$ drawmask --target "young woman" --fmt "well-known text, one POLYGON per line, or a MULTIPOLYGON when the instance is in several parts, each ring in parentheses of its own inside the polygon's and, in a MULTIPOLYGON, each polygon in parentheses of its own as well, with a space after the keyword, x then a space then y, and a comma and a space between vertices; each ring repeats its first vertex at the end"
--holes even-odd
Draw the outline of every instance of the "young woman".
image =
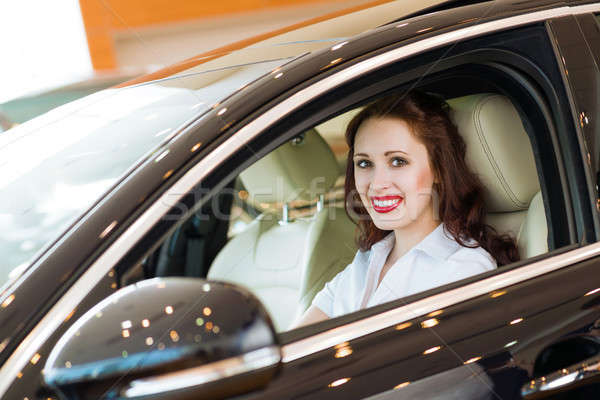
POLYGON ((383 98, 364 108, 348 125, 346 137, 349 148, 345 187, 346 211, 359 224, 358 251, 353 261, 318 293, 297 325, 303 325, 338 316, 416 293, 487 271, 519 259, 515 240, 505 235, 500 235, 484 222, 483 188, 478 178, 468 167, 465 161, 466 144, 449 118, 447 103, 435 97, 418 91, 411 91, 402 95, 383 98))

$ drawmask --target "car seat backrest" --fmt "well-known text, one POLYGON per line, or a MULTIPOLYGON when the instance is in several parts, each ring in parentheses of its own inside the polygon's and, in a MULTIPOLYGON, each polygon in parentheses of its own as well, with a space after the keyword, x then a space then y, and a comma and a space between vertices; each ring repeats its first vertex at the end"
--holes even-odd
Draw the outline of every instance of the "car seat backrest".
POLYGON ((267 155, 240 174, 240 179, 249 193, 253 196, 256 201, 264 203, 288 203, 295 200, 314 200, 320 195, 326 193, 334 184, 339 175, 338 165, 334 155, 325 141, 316 131, 312 129, 298 136, 267 155))
POLYGON ((461 97, 447 101, 451 108, 451 116, 467 145, 466 163, 477 173, 485 187, 485 199, 488 223, 501 233, 509 233, 516 237, 521 257, 526 258, 547 251, 547 226, 544 205, 541 199, 540 186, 534 157, 530 141, 518 112, 510 100, 502 95, 488 93, 461 97))
POLYGON ((350 262, 356 250, 353 245, 354 226, 347 217, 343 209, 330 206, 321 207, 313 216, 289 221, 281 219, 281 205, 297 200, 314 201, 331 189, 339 175, 339 168, 331 149, 315 130, 311 130, 283 145, 260 160, 239 175, 248 193, 255 203, 267 203, 274 206, 267 209, 280 208, 275 212, 265 212, 250 224, 247 229, 232 238, 216 257, 208 273, 209 278, 238 283, 245 286, 258 296, 269 312, 278 331, 287 329, 299 313, 303 312, 316 292, 330 279, 350 262))

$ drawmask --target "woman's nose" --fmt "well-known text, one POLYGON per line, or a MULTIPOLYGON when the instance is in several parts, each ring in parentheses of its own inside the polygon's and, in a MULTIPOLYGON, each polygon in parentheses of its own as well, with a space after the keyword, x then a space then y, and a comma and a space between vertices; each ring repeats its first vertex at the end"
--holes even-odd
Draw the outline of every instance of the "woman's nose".
POLYGON ((390 187, 392 183, 391 182, 389 174, 384 168, 375 168, 372 176, 371 187, 375 190, 380 190, 385 189, 390 187))

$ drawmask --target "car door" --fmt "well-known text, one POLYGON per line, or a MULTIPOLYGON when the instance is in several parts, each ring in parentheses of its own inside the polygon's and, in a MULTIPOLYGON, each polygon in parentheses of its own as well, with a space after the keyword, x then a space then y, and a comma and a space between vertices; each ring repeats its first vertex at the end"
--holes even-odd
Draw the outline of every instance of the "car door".
MULTIPOLYGON (((534 378, 563 369, 594 354, 597 349, 592 329, 599 315, 590 309, 599 282, 581 277, 590 276, 596 264, 594 245, 582 248, 566 239, 567 224, 555 209, 554 251, 526 261, 499 275, 465 285, 452 285, 438 292, 384 306, 325 323, 318 327, 307 328, 282 335, 284 360, 281 374, 263 391, 250 395, 246 398, 359 398, 372 396, 379 398, 520 398, 524 385, 534 378)), ((562 203, 566 212, 576 201, 583 216, 571 215, 577 237, 595 237, 594 227, 584 221, 589 214, 589 191, 587 185, 571 185, 586 178, 571 115, 566 100, 567 96, 555 58, 545 59, 539 52, 538 64, 556 85, 548 92, 562 95, 564 100, 553 105, 554 110, 562 113, 553 123, 563 151, 552 150, 570 161, 559 167, 567 178, 561 191, 570 198, 562 203), (569 146, 572 153, 565 154, 569 146)), ((501 36, 504 50, 511 38, 536 37, 532 31, 516 30, 501 36)), ((494 45, 484 40, 468 50, 473 51, 485 46, 487 52, 494 45)), ((538 42, 539 47, 551 55, 551 41, 538 42)), ((548 177, 556 173, 550 163, 543 166, 548 177)), ((496 60, 491 53, 486 53, 486 61, 496 60)), ((553 190, 556 195, 558 188, 555 183, 553 190)), ((510 65, 508 56, 503 62, 510 65)))
MULTIPOLYGON (((558 248, 548 254, 530 259, 496 277, 503 280, 498 286, 492 277, 463 286, 453 285, 432 296, 399 302, 334 323, 330 321, 325 332, 292 332, 283 336, 284 365, 280 376, 264 391, 246 398, 380 398, 384 399, 435 398, 518 398, 522 396, 557 396, 551 389, 562 388, 565 398, 588 398, 597 392, 595 387, 561 387, 579 364, 598 353, 596 330, 599 314, 592 310, 599 282, 592 277, 598 261, 595 241, 594 217, 590 215, 591 186, 585 179, 586 172, 580 147, 582 140, 573 128, 574 118, 564 102, 561 116, 556 116, 555 126, 563 141, 574 141, 562 167, 570 182, 580 181, 579 189, 568 184, 563 190, 571 193, 571 200, 585 216, 574 215, 581 243, 558 248), (552 377, 553 385, 543 386, 552 377), (564 126, 557 121, 564 117, 564 126)), ((562 85, 558 66, 554 60, 543 67, 548 75, 554 74, 554 89, 567 99, 570 95, 562 85)), ((513 31, 515 37, 528 36, 522 31, 513 31)), ((559 61, 561 53, 554 53, 559 61)))
MULTIPOLYGON (((171 184, 138 215, 102 254, 48 316, 65 322, 36 341, 30 336, 5 371, 4 395, 8 398, 30 398, 54 396, 40 384, 39 375, 45 356, 75 318, 105 297, 120 270, 131 268, 161 244, 164 239, 191 211, 263 154, 318 123, 395 88, 414 86, 430 88, 445 83, 448 93, 464 94, 464 89, 449 83, 476 79, 513 97, 534 128, 535 148, 541 152, 537 160, 550 230, 548 252, 505 268, 436 289, 280 335, 283 361, 279 375, 263 390, 247 394, 244 398, 399 398, 448 396, 519 398, 522 384, 543 375, 590 357, 588 341, 579 347, 577 339, 589 340, 598 314, 594 304, 600 294, 600 282, 594 275, 598 251, 591 213, 584 163, 568 100, 570 95, 563 82, 546 24, 547 13, 532 13, 512 19, 482 23, 444 32, 435 32, 409 42, 411 35, 428 27, 432 20, 420 18, 413 26, 385 29, 345 45, 347 53, 322 53, 278 71, 222 105, 202 127, 223 130, 223 137, 177 174, 171 184), (543 351, 574 337, 574 346, 586 350, 566 363, 536 362, 543 351), (277 92, 277 74, 290 75, 286 93, 280 92, 255 109, 246 96, 277 92), (297 79, 300 70, 315 74, 309 79, 297 79), (390 43, 389 47, 373 48, 373 43, 390 43), (457 32, 465 38, 454 45, 457 32)), ((470 10, 480 15, 483 9, 476 7, 470 10)))
MULTIPOLYGON (((445 308, 422 310, 422 318, 410 318, 410 312, 419 308, 417 304, 406 305, 407 318, 381 325, 382 331, 364 335, 364 330, 377 331, 366 322, 350 324, 360 338, 339 343, 322 351, 319 360, 329 368, 317 369, 317 354, 311 353, 312 359, 299 361, 297 354, 307 355, 302 346, 311 347, 310 339, 289 344, 289 368, 297 368, 290 376, 316 369, 313 379, 320 375, 321 387, 313 390, 307 398, 342 398, 361 391, 365 387, 389 387, 371 398, 400 399, 413 398, 519 398, 523 395, 559 398, 590 398, 598 394, 595 387, 580 387, 573 374, 582 370, 581 362, 597 354, 598 348, 596 333, 598 313, 592 311, 598 282, 591 283, 598 256, 573 258, 580 250, 565 250, 552 257, 538 260, 528 266, 536 277, 525 282, 502 287, 486 286, 486 293, 462 303, 445 308), (548 273, 542 272, 557 262, 564 262, 567 268, 548 273), (360 368, 360 364, 369 364, 368 372, 360 368), (355 357, 354 361, 335 359, 355 357), (550 389, 561 389, 560 395, 550 389), (589 277, 590 281, 580 286, 589 277)), ((548 22, 552 40, 558 40, 557 59, 567 63, 570 74, 588 72, 581 66, 593 67, 589 54, 578 52, 576 61, 573 49, 585 47, 584 39, 572 30, 573 16, 548 22), (557 31, 567 34, 571 53, 563 53, 557 31)), ((584 210, 595 204, 593 188, 588 178, 580 195, 584 210)), ((590 224, 581 231, 585 241, 593 242, 595 220, 588 215, 590 224)), ((564 158, 581 157, 580 144, 586 147, 590 144, 579 136, 572 151, 564 158)), ((566 169, 579 169, 579 180, 589 173, 581 161, 573 163, 566 169)), ((589 82, 594 80, 581 77, 579 91, 589 89, 589 82)), ((330 331, 331 339, 342 340, 339 329, 330 331)), ((564 114, 570 124, 571 115, 587 115, 576 112, 564 114)), ((594 101, 579 101, 591 109, 594 101)), ((326 341, 328 336, 323 335, 317 340, 326 341)), ((526 267, 512 272, 523 273, 526 267)), ((588 251, 596 246, 587 245, 588 251)), ((280 394, 286 393, 282 385, 280 394)), ((594 365, 594 358, 587 363, 594 365)), ((581 127, 588 125, 586 120, 581 127)))

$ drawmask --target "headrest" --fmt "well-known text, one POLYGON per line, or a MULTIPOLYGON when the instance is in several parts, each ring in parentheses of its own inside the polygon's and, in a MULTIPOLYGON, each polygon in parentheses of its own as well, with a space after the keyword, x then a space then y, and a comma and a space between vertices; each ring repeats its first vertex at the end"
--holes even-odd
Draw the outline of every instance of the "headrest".
POLYGON ((451 117, 467 144, 466 161, 474 172, 478 174, 486 189, 486 207, 488 212, 509 212, 527 209, 533 197, 540 189, 532 147, 519 115, 510 100, 503 96, 495 94, 477 94, 454 99, 447 101, 451 108, 451 117))
POLYGON ((340 173, 338 165, 332 150, 316 130, 312 129, 296 137, 273 151, 240 174, 242 182, 249 193, 257 202, 272 203, 287 203, 294 200, 314 200, 331 189, 340 173))

